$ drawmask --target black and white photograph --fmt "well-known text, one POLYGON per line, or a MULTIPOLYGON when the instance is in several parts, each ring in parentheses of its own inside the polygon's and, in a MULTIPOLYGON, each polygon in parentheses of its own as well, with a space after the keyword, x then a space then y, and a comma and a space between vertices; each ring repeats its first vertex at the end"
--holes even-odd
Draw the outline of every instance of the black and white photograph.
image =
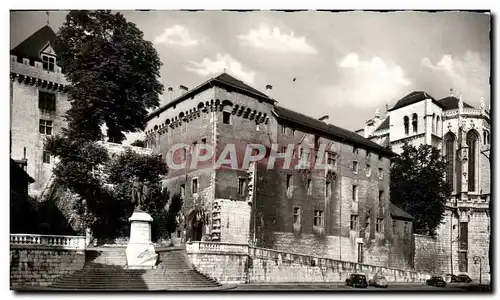
POLYGON ((4 124, 9 119, 9 182, 10 290, 16 292, 106 292, 196 291, 213 292, 285 291, 362 292, 492 293, 494 264, 491 154, 493 145, 492 78, 493 11, 483 10, 335 10, 333 3, 330 10, 232 9, 10 9, 9 108, 4 94, 4 124))

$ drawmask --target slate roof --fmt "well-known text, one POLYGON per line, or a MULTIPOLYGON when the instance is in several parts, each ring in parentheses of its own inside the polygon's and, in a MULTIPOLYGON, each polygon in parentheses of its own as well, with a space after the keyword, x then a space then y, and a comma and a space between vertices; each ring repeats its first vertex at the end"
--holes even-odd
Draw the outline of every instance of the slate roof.
POLYGON ((390 124, 390 120, 388 115, 382 123, 381 123, 377 129, 374 130, 377 130, 388 129, 390 124))
POLYGON ((437 101, 437 100, 427 93, 422 91, 415 91, 407 95, 398 101, 395 106, 388 110, 390 111, 394 110, 413 104, 421 101, 427 99, 432 99, 433 102, 442 107, 442 104, 437 101))
MULTIPOLYGON (((438 100, 439 103, 441 103, 445 110, 456 109, 458 108, 458 105, 459 99, 453 96, 449 96, 442 99, 438 100)), ((464 102, 463 105, 464 108, 474 108, 474 107, 464 102)))
POLYGON ((356 133, 324 122, 319 120, 294 111, 276 105, 273 109, 277 117, 293 123, 299 124, 305 127, 319 131, 327 135, 336 137, 342 139, 344 139, 354 144, 362 146, 366 148, 373 149, 391 156, 397 155, 391 151, 373 142, 356 133))
POLYGON ((22 42, 10 51, 11 55, 15 55, 21 58, 27 58, 36 61, 40 61, 39 52, 49 43, 57 54, 56 44, 57 36, 50 26, 45 25, 22 42))
POLYGON ((413 220, 415 218, 402 209, 398 207, 391 202, 390 205, 390 210, 391 216, 396 218, 397 219, 413 220))
POLYGON ((222 73, 222 74, 216 77, 212 78, 208 80, 196 87, 188 91, 184 94, 171 101, 158 109, 154 111, 147 116, 146 121, 150 119, 164 111, 168 108, 214 85, 221 86, 239 91, 245 93, 271 103, 276 102, 270 98, 265 94, 226 73, 222 73))

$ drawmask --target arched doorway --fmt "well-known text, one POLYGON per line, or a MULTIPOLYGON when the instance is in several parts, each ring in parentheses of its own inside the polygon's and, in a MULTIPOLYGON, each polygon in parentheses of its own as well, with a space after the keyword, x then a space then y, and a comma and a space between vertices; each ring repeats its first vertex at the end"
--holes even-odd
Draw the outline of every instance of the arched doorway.
POLYGON ((201 210, 193 210, 188 216, 187 220, 186 221, 186 235, 185 240, 188 241, 201 241, 203 234, 205 225, 204 214, 201 210))

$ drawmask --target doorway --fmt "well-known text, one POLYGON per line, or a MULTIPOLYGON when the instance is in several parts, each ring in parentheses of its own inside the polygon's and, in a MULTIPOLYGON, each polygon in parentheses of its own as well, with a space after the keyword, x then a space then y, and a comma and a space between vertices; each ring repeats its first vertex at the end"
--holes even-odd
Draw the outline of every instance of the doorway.
POLYGON ((186 237, 185 238, 186 241, 201 241, 203 236, 203 230, 205 226, 205 224, 203 216, 200 211, 194 211, 192 212, 191 212, 187 219, 186 237))

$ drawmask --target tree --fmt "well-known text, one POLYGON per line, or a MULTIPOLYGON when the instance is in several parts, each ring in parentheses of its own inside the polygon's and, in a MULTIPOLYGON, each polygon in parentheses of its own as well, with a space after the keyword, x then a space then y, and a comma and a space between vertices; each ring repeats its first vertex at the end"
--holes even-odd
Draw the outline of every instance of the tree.
POLYGON ((147 109, 159 107, 159 95, 163 90, 163 86, 159 81, 161 62, 151 42, 143 40, 143 34, 133 23, 128 22, 121 13, 113 14, 109 11, 91 11, 80 10, 68 12, 64 23, 58 32, 57 53, 57 61, 70 84, 67 91, 71 107, 66 114, 69 129, 74 137, 79 137, 92 141, 101 140, 101 125, 106 124, 109 141, 120 143, 125 139, 124 133, 135 132, 144 129, 147 109))
POLYGON ((131 146, 141 147, 144 148, 145 146, 145 142, 142 140, 135 140, 135 141, 131 143, 131 146))
POLYGON ((148 182, 151 189, 145 205, 146 212, 153 214, 167 214, 166 205, 169 200, 170 195, 167 190, 161 187, 161 176, 167 174, 167 167, 165 162, 155 155, 144 155, 136 153, 129 149, 113 157, 109 156, 106 149, 98 143, 81 139, 72 139, 67 130, 63 134, 48 138, 45 148, 60 159, 54 169, 55 181, 63 188, 69 189, 73 193, 79 196, 79 200, 74 205, 74 210, 82 219, 83 223, 92 228, 97 237, 113 238, 119 235, 128 224, 128 219, 132 213, 134 207, 131 203, 131 187, 134 176, 138 176, 141 181, 148 182))
POLYGON ((444 215, 446 202, 451 194, 451 187, 447 184, 445 179, 446 161, 438 149, 429 145, 420 145, 418 149, 407 144, 403 146, 403 153, 394 159, 391 169, 391 202, 405 210, 414 217, 414 227, 416 233, 434 236, 436 233, 436 228, 440 225, 444 215))

